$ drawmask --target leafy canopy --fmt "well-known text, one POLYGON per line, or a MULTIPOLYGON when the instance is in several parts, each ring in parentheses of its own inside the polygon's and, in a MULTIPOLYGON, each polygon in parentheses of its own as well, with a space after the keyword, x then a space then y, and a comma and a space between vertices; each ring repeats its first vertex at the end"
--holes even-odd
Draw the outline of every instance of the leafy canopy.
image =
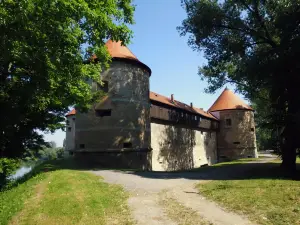
POLYGON ((264 99, 265 103, 270 105, 270 110, 266 113, 272 126, 283 128, 283 154, 283 162, 289 162, 285 165, 295 165, 295 149, 300 146, 297 135, 300 126, 300 90, 298 86, 300 82, 300 68, 298 55, 300 51, 300 1, 280 0, 225 0, 221 1, 215 0, 182 0, 182 4, 187 13, 187 17, 178 29, 181 35, 189 35, 189 44, 194 50, 203 51, 208 63, 199 69, 199 73, 202 79, 206 79, 209 84, 207 91, 212 92, 229 82, 235 84, 238 90, 252 101, 256 99, 264 99))
POLYGON ((129 0, 6 0, 0 2, 0 109, 0 142, 1 156, 18 157, 27 148, 31 149, 40 145, 43 141, 42 137, 35 130, 52 131, 63 127, 64 116, 69 106, 76 105, 82 110, 87 109, 95 97, 86 81, 93 80, 100 82, 99 72, 110 63, 110 57, 104 45, 107 39, 120 40, 125 44, 129 43, 132 33, 126 24, 133 24, 134 7, 129 0), (100 63, 86 63, 86 60, 90 59, 92 54, 96 54, 100 63))

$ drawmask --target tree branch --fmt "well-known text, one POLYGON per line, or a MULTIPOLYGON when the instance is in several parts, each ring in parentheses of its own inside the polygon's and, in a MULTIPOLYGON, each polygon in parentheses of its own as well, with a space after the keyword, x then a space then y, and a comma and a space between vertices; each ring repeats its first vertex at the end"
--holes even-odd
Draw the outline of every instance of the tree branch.
POLYGON ((259 1, 256 1, 255 10, 253 12, 261 26, 265 32, 266 36, 266 37, 270 42, 270 43, 273 48, 277 47, 277 45, 273 40, 266 26, 264 21, 259 12, 259 1))

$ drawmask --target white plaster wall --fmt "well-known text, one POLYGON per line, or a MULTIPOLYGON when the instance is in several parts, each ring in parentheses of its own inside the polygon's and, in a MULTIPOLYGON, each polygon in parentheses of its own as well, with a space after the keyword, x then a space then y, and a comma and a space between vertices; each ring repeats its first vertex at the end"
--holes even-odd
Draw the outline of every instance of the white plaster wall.
POLYGON ((216 132, 207 132, 195 131, 196 133, 196 144, 193 149, 194 168, 197 168, 201 166, 206 164, 211 165, 216 163, 217 161, 217 152, 216 132))
POLYGON ((216 152, 217 148, 216 141, 216 132, 207 132, 178 127, 171 125, 160 124, 151 122, 151 137, 152 157, 152 171, 163 171, 180 170, 196 168, 206 164, 211 165, 217 162, 217 156, 216 152))

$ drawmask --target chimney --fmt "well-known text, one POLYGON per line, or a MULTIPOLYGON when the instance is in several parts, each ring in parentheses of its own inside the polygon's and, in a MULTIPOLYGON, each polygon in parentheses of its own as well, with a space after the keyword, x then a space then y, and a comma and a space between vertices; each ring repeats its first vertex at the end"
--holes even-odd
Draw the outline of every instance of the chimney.
POLYGON ((174 102, 174 94, 171 94, 171 102, 174 102))
POLYGON ((192 109, 193 107, 193 103, 191 101, 190 106, 192 109))

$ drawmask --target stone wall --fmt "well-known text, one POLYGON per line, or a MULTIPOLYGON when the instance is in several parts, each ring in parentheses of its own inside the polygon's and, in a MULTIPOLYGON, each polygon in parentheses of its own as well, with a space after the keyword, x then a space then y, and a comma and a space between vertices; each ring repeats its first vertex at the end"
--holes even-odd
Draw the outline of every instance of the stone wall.
POLYGON ((216 131, 207 131, 194 130, 187 127, 151 122, 152 162, 152 170, 157 171, 166 171, 183 170, 195 168, 208 164, 210 165, 216 163, 217 159, 216 150, 216 131))
POLYGON ((125 151, 121 152, 75 152, 74 157, 75 160, 78 160, 79 163, 89 167, 102 168, 134 169, 147 170, 151 170, 151 151, 125 151))
POLYGON ((78 152, 99 152, 126 148, 137 149, 150 148, 150 112, 149 89, 149 72, 137 64, 126 61, 120 61, 114 60, 108 70, 102 73, 101 80, 108 82, 108 92, 104 102, 95 103, 88 113, 77 113, 76 120, 75 150, 78 152), (111 109, 111 115, 108 116, 98 117, 96 110, 111 109))
POLYGON ((254 116, 253 111, 239 110, 223 110, 225 111, 214 112, 213 114, 220 120, 219 127, 220 129, 217 135, 218 148, 219 160, 221 161, 241 158, 254 157, 258 157, 257 152, 256 142, 255 127, 254 116), (231 119, 231 126, 226 125, 226 119, 231 119))

